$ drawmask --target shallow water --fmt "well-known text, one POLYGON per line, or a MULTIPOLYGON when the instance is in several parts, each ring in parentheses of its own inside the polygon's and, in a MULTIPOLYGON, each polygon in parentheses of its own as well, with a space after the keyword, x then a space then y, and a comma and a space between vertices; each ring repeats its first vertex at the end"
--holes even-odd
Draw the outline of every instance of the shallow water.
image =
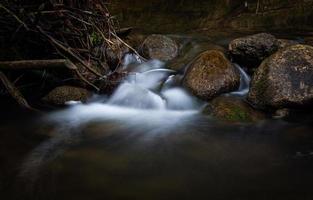
POLYGON ((173 111, 153 111, 129 109, 122 109, 99 104, 90 106, 78 105, 64 111, 58 112, 43 118, 36 118, 25 123, 1 125, 1 145, 0 151, 1 199, 285 199, 312 199, 313 161, 313 127, 307 123, 294 123, 277 120, 264 121, 257 124, 233 124, 218 122, 209 117, 190 111, 181 112, 173 111), (117 115, 106 114, 112 111, 117 115), (51 137, 44 137, 47 133, 51 137))

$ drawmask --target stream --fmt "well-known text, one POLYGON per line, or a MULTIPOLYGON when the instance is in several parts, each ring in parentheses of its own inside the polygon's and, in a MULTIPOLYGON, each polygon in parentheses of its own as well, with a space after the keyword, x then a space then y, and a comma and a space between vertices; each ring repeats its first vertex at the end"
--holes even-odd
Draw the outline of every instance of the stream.
MULTIPOLYGON (((166 68, 165 64, 157 60, 142 62, 137 56, 130 54, 124 58, 123 67, 135 69, 122 83, 112 96, 94 96, 85 104, 78 102, 68 102, 67 108, 40 116, 29 116, 27 121, 20 119, 28 114, 16 112, 1 120, 0 129, 0 199, 65 199, 150 199, 241 199, 283 199, 312 199, 313 195, 312 185, 313 175, 313 126, 299 116, 298 120, 290 121, 269 119, 254 123, 229 123, 220 121, 200 113, 205 103, 190 94, 175 82, 182 77, 175 72, 166 68)), ((230 96, 245 97, 249 89, 250 78, 240 66, 236 65, 242 77, 239 90, 225 95, 230 96)))

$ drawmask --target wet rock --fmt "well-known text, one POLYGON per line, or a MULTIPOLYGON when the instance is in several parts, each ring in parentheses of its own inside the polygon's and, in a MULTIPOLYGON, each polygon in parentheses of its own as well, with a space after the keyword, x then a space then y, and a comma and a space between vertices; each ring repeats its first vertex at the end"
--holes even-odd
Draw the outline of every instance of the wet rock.
POLYGON ((179 87, 181 86, 182 78, 183 80, 183 75, 182 75, 176 74, 178 75, 173 75, 169 76, 167 80, 163 82, 161 90, 162 91, 172 88, 179 87))
POLYGON ((278 40, 272 35, 265 33, 261 33, 259 34, 253 35, 236 39, 232 41, 229 45, 229 50, 235 62, 249 68, 256 67, 266 58, 278 50, 279 46, 278 44, 278 40))
POLYGON ((299 44, 300 43, 294 40, 280 39, 278 39, 278 48, 281 49, 285 48, 290 46, 299 44))
POLYGON ((144 56, 150 59, 157 59, 166 62, 170 61, 178 55, 179 47, 175 40, 167 36, 163 35, 158 35, 154 34, 147 37, 144 42, 143 45, 142 49, 144 56))
POLYGON ((274 119, 282 119, 288 117, 289 117, 290 113, 290 109, 284 108, 282 109, 280 109, 276 110, 276 111, 273 116, 274 119))
POLYGON ((311 105, 313 102, 313 47, 306 45, 294 45, 281 50, 265 60, 257 70, 252 80, 251 87, 248 97, 249 101, 258 107, 263 108, 281 108, 298 107, 300 108, 311 105))
POLYGON ((81 101, 83 102, 87 100, 92 94, 91 92, 83 88, 76 87, 70 86, 61 86, 54 89, 45 96, 42 100, 45 102, 56 105, 64 105, 67 103, 65 102, 74 101, 81 101))
POLYGON ((220 120, 234 122, 255 122, 261 120, 265 118, 265 115, 262 113, 253 109, 250 105, 241 99, 239 98, 234 97, 230 97, 220 96, 222 97, 218 97, 213 100, 207 105, 203 111, 204 114, 209 114, 216 118, 220 120))
POLYGON ((204 100, 210 100, 215 97, 221 94, 233 91, 239 88, 240 80, 240 75, 238 71, 226 57, 223 52, 215 50, 209 50, 199 55, 199 56, 189 67, 184 78, 183 82, 184 86, 188 89, 195 95, 200 98, 204 100))
POLYGON ((217 50, 222 52, 227 53, 227 50, 221 46, 210 43, 212 42, 206 41, 190 41, 183 45, 182 46, 178 56, 168 63, 168 68, 178 71, 183 71, 188 65, 190 63, 200 54, 203 52, 210 50, 217 50))

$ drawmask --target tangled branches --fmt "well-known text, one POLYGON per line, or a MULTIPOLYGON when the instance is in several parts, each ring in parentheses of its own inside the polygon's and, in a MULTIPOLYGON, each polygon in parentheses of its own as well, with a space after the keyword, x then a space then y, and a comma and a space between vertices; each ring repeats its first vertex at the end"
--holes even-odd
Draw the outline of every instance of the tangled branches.
POLYGON ((107 2, 102 0, 18 0, 14 1, 6 0, 0 4, 0 27, 1 25, 0 39, 1 43, 6 46, 0 48, 7 50, 1 55, 8 55, 1 59, 26 59, 54 59, 63 58, 68 59, 76 65, 78 69, 76 73, 81 80, 96 89, 98 89, 93 83, 103 77, 111 73, 117 66, 123 55, 121 52, 123 48, 132 49, 124 42, 118 36, 115 30, 119 30, 118 24, 110 14, 106 7, 107 2), (117 62, 112 62, 108 54, 113 49, 117 62), (17 56, 11 52, 18 52, 17 56))

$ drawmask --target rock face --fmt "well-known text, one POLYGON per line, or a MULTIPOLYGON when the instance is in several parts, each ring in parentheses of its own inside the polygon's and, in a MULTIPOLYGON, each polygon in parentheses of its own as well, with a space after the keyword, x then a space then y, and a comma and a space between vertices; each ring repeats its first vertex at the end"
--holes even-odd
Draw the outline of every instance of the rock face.
POLYGON ((261 33, 259 34, 253 35, 236 39, 232 41, 229 45, 229 50, 235 62, 236 62, 245 66, 246 67, 256 67, 266 58, 278 50, 278 40, 272 35, 265 33, 261 33))
POLYGON ((50 103, 56 105, 65 105, 66 102, 73 101, 86 101, 92 95, 91 92, 85 89, 71 86, 61 86, 54 89, 42 99, 45 102, 50 103))
POLYGON ((302 107, 313 103, 313 47, 306 45, 295 45, 282 49, 264 61, 257 70, 252 80, 250 91, 248 95, 248 100, 255 105, 261 108, 277 108, 298 107, 302 107))
POLYGON ((188 88, 193 94, 200 98, 204 100, 210 100, 214 97, 220 94, 233 91, 239 87, 240 81, 240 77, 239 73, 232 64, 225 56, 222 52, 215 50, 210 50, 201 54, 189 67, 186 73, 185 77, 183 81, 184 86, 188 88))
POLYGON ((216 118, 220 120, 234 122, 255 122, 261 120, 265 118, 264 114, 255 110, 247 103, 242 100, 242 99, 234 97, 228 97, 222 96, 216 98, 209 103, 205 108, 203 112, 205 114, 209 114, 216 118))
POLYGON ((300 30, 304 30, 313 27, 313 0, 265 0, 261 1, 257 0, 201 0, 196 3, 194 1, 178 0, 114 0, 108 5, 112 15, 116 16, 122 27, 139 27, 147 33, 179 33, 205 29, 210 31, 220 29, 221 23, 229 29, 240 31, 247 30, 260 30, 283 29, 288 30, 296 28, 300 30), (247 1, 247 7, 244 6, 247 1), (258 15, 256 13, 258 7, 258 15))
POLYGON ((147 37, 144 42, 142 48, 143 54, 147 57, 151 59, 157 59, 166 62, 170 61, 178 55, 179 47, 177 43, 174 40, 167 36, 163 35, 158 35, 154 34, 147 37))

